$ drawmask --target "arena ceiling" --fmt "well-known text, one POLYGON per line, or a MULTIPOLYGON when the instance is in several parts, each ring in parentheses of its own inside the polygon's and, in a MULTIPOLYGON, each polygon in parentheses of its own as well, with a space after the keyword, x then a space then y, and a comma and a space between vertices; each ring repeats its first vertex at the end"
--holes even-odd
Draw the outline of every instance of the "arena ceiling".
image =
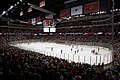
MULTIPOLYGON (((0 5, 0 15, 4 12, 2 11, 6 11, 11 7, 9 6, 18 5, 6 14, 7 16, 7 17, 15 19, 19 19, 22 17, 19 16, 20 12, 21 9, 29 6, 26 5, 29 3, 30 3, 38 6, 40 1, 44 1, 42 0, 1 0, 0 5)), ((44 8, 43 6, 43 8, 51 11, 57 13, 59 13, 60 9, 65 7, 65 3, 63 2, 69 1, 71 0, 46 0, 46 4, 44 8)), ((29 14, 24 15, 22 18, 22 19, 30 17, 33 17, 30 15, 37 15, 41 13, 40 11, 34 10, 34 12, 28 15, 29 14)), ((119 4, 120 4, 119 0, 114 0, 115 2, 115 8, 120 8, 119 4)), ((79 0, 77 1, 84 2, 89 1, 87 2, 92 1, 96 1, 94 0, 79 0)), ((72 3, 75 4, 77 3, 72 3)))
MULTIPOLYGON (((19 14, 21 9, 23 8, 25 8, 23 9, 28 8, 28 3, 30 3, 38 6, 40 2, 40 1, 44 1, 42 0, 21 0, 23 1, 19 0, 3 0, 5 1, 1 1, 0 4, 0 14, 4 13, 2 12, 5 11, 6 11, 11 7, 9 6, 18 5, 10 11, 9 11, 7 15, 10 17, 15 18, 20 18, 16 16, 20 15, 19 14)), ((56 13, 59 12, 60 8, 64 8, 64 2, 68 0, 45 0, 46 2, 45 8, 44 6, 43 8, 48 10, 53 11, 56 13)), ((38 11, 34 10, 34 14, 33 12, 32 15, 39 14, 40 14, 40 11, 38 11)))

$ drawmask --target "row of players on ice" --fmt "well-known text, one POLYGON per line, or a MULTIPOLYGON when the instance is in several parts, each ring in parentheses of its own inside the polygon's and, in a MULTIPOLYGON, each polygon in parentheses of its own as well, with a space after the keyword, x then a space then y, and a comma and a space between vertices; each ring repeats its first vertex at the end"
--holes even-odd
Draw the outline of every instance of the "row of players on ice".
MULTIPOLYGON (((72 45, 71 48, 71 52, 75 51, 74 52, 75 54, 80 52, 78 51, 83 51, 83 48, 80 48, 79 50, 78 46, 76 46, 72 45)), ((97 50, 95 49, 91 50, 91 53, 97 55, 98 55, 98 53, 100 49, 99 46, 97 50)), ((53 47, 51 47, 51 51, 53 51, 53 47)), ((61 55, 63 52, 63 50, 61 50, 61 55)))

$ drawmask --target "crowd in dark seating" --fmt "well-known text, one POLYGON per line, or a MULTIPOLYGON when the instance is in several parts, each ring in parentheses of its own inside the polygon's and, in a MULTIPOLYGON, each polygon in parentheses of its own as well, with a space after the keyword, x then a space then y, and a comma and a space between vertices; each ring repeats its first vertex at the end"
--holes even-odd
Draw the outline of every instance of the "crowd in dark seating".
MULTIPOLYGON (((104 69, 104 63, 101 65, 92 65, 79 63, 75 63, 73 62, 69 63, 67 60, 59 59, 55 57, 50 56, 46 56, 42 54, 30 51, 23 50, 12 46, 10 46, 6 43, 9 41, 9 42, 13 41, 26 40, 39 39, 43 41, 60 41, 85 42, 110 42, 110 39, 103 36, 90 36, 84 35, 86 36, 74 35, 59 35, 54 36, 50 35, 42 36, 27 36, 16 35, 12 36, 0 36, 0 80, 119 80, 120 78, 120 61, 119 59, 120 55, 117 51, 117 53, 115 56, 115 63, 117 67, 116 68, 112 68, 104 69)), ((118 50, 119 51, 118 47, 120 46, 120 42, 119 44, 120 39, 119 38, 117 39, 116 37, 116 45, 115 45, 118 50)))
MULTIPOLYGON (((65 27, 76 26, 80 26, 84 27, 82 26, 95 25, 108 24, 110 25, 112 20, 111 19, 111 14, 109 13, 103 13, 105 14, 92 15, 88 15, 90 16, 85 15, 81 17, 80 18, 78 14, 78 17, 72 16, 71 18, 62 20, 58 25, 60 25, 57 27, 65 27)), ((115 17, 114 21, 115 23, 119 23, 120 22, 119 18, 120 18, 119 12, 115 12, 115 14, 114 19, 115 17)))

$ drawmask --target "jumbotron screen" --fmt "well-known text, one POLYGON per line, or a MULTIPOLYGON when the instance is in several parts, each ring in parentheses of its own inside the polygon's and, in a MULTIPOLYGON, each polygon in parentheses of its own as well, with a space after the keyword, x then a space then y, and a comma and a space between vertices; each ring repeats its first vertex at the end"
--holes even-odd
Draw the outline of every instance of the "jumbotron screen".
POLYGON ((47 20, 43 20, 43 32, 56 32, 55 23, 53 20, 49 19, 47 20))

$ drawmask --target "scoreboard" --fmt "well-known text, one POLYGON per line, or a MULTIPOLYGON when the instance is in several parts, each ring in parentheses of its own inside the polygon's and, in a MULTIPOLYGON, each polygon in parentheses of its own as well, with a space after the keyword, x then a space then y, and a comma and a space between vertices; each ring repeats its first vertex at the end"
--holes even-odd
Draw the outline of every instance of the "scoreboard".
POLYGON ((45 19, 47 20, 43 20, 43 32, 56 32, 56 26, 55 28, 56 25, 53 19, 45 19))

